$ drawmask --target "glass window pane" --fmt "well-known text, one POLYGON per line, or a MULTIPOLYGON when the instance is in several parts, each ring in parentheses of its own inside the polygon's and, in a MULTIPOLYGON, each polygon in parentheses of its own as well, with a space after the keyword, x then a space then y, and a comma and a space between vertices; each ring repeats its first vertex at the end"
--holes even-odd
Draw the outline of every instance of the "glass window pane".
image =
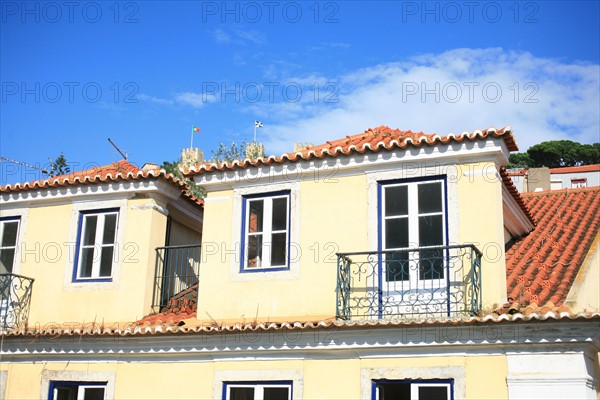
POLYGON ((284 266, 286 263, 286 249, 287 245, 286 240, 287 233, 278 233, 272 235, 271 258, 271 266, 284 266))
POLYGON ((441 212, 442 210, 442 182, 436 182, 432 183, 418 184, 418 208, 420 214, 424 213, 441 212))
POLYGON ((408 215, 408 187, 404 185, 405 186, 397 186, 385 187, 385 216, 389 216, 408 215))
POLYGON ((396 252, 386 253, 385 257, 386 279, 387 282, 396 281, 405 281, 409 280, 409 251, 394 251, 396 252))
POLYGON ((287 227, 287 197, 283 198, 277 198, 273 199, 272 212, 272 230, 274 231, 281 230, 285 230, 287 227))
POLYGON ((419 217, 419 247, 428 246, 432 246, 443 245, 443 215, 433 215, 431 216, 425 216, 419 217))
POLYGON ((248 232, 251 233, 259 232, 263 232, 263 228, 264 200, 249 200, 250 206, 250 210, 248 228, 248 232))
POLYGON ((113 261, 113 257, 114 247, 112 246, 102 247, 101 253, 100 268, 100 277, 107 277, 111 276, 112 267, 113 261))
POLYGON ((283 388, 264 388, 263 396, 264 400, 288 400, 289 396, 289 388, 281 387, 283 388))
POLYGON ((389 383, 385 384, 380 382, 377 386, 379 396, 379 400, 411 400, 411 384, 389 383))
POLYGON ((94 254, 94 250, 93 246, 88 248, 81 248, 81 260, 80 267, 79 276, 83 278, 88 278, 92 276, 92 270, 94 254))
POLYGON ((10 249, 0 249, 0 273, 3 274, 12 273, 13 269, 15 251, 14 247, 10 249))
POLYGON ((254 400, 254 393, 255 389, 250 387, 251 388, 245 387, 241 388, 237 387, 238 388, 230 388, 230 400, 254 400))
POLYGON ((259 235, 253 235, 249 236, 248 240, 247 259, 247 267, 250 268, 260 267, 261 263, 262 255, 262 235, 258 234, 259 235))
POLYGON ((116 225, 117 219, 117 214, 106 214, 105 217, 103 237, 103 244, 114 244, 115 242, 116 225))
POLYGON ((55 387, 55 391, 56 395, 55 400, 77 400, 77 394, 78 388, 75 386, 62 386, 60 387, 55 387))
POLYGON ((1 244, 2 247, 11 246, 15 246, 17 238, 18 225, 18 221, 12 221, 10 222, 5 222, 1 244))
POLYGON ((443 386, 421 386, 418 388, 419 400, 448 400, 448 392, 447 387, 443 386))
POLYGON ((385 248, 388 249, 401 248, 405 248, 409 246, 408 223, 408 218, 396 218, 392 219, 385 220, 385 248))
POLYGON ((419 279, 423 280, 426 279, 440 279, 444 278, 444 262, 446 250, 442 249, 424 249, 419 251, 419 279))
POLYGON ((83 399, 86 400, 103 400, 104 398, 104 388, 102 387, 99 387, 95 388, 85 388, 84 391, 84 395, 83 399))
POLYGON ((83 234, 83 245, 93 245, 95 241, 96 228, 98 216, 95 215, 84 216, 85 220, 85 230, 83 234))

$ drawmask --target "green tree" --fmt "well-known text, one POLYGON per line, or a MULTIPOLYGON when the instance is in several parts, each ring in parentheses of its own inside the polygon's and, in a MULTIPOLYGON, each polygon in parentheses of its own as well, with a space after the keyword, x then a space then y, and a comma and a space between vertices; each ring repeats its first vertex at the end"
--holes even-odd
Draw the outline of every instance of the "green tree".
POLYGON ((212 161, 216 163, 225 162, 231 163, 235 160, 241 160, 245 158, 245 152, 248 142, 245 140, 238 144, 234 141, 228 146, 220 142, 217 151, 212 151, 213 156, 212 161))
POLYGON ((549 141, 534 145, 527 150, 527 153, 531 159, 531 167, 541 167, 543 166, 551 168, 592 164, 600 162, 600 153, 599 148, 596 144, 592 145, 582 144, 568 140, 559 140, 555 141, 549 141))
POLYGON ((185 177, 178 167, 182 161, 180 157, 178 160, 173 162, 165 161, 162 163, 161 168, 165 169, 167 173, 171 173, 172 174, 182 181, 189 187, 188 192, 190 194, 197 198, 202 199, 207 195, 204 189, 196 184, 192 179, 185 177))
POLYGON ((61 153, 54 161, 49 158, 50 164, 49 176, 52 177, 69 174, 70 172, 70 168, 67 163, 66 159, 62 151, 61 153))
POLYGON ((521 168, 521 169, 530 167, 532 163, 532 161, 528 153, 515 153, 510 155, 509 159, 509 163, 506 168, 521 168))

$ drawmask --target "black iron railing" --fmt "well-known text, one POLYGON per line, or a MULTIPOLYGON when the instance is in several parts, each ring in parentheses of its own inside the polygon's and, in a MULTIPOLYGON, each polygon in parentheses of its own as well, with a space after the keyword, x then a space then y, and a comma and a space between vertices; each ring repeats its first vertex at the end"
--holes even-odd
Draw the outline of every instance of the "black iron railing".
POLYGON ((167 307, 172 307, 179 306, 184 304, 189 305, 195 304, 197 300, 197 293, 200 261, 201 249, 201 245, 184 245, 180 246, 168 246, 156 248, 155 278, 153 296, 153 307, 157 313, 167 307))
POLYGON ((337 317, 343 319, 378 319, 395 316, 419 319, 444 316, 473 315, 481 310, 481 252, 473 245, 454 245, 384 251, 344 253, 338 253, 337 292, 337 317))
POLYGON ((19 275, 13 274, 0 274, 0 330, 4 331, 11 328, 21 328, 27 325, 28 318, 31 300, 32 288, 34 279, 19 275))

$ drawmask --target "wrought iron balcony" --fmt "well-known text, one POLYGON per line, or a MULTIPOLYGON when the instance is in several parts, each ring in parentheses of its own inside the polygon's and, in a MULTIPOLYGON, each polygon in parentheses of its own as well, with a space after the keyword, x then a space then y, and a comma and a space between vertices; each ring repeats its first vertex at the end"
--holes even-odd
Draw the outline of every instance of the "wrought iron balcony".
POLYGON ((32 289, 34 279, 19 275, 13 274, 0 274, 0 331, 13 328, 21 328, 27 325, 31 299, 32 289))
POLYGON ((481 252, 473 245, 454 245, 419 248, 410 248, 390 251, 342 253, 337 254, 338 265, 337 278, 337 319, 379 319, 391 317, 402 317, 418 319, 478 314, 481 307, 481 252))
POLYGON ((152 306, 157 313, 168 307, 177 307, 184 304, 189 306, 196 305, 201 248, 201 245, 183 245, 179 246, 168 246, 156 248, 155 278, 153 294, 153 302, 152 306))

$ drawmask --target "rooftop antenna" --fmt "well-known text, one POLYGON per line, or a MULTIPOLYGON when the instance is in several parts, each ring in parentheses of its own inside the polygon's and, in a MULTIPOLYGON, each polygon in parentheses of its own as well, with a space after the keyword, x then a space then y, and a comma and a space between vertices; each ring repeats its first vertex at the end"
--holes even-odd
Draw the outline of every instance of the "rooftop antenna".
POLYGON ((43 174, 50 175, 50 172, 46 170, 27 163, 15 160, 7 157, 1 156, 0 157, 0 162, 5 161, 19 165, 34 169, 39 171, 43 173, 43 174))
POLYGON ((109 138, 108 139, 109 143, 116 149, 123 158, 123 159, 127 161, 128 158, 126 154, 124 154, 114 142, 109 138))

